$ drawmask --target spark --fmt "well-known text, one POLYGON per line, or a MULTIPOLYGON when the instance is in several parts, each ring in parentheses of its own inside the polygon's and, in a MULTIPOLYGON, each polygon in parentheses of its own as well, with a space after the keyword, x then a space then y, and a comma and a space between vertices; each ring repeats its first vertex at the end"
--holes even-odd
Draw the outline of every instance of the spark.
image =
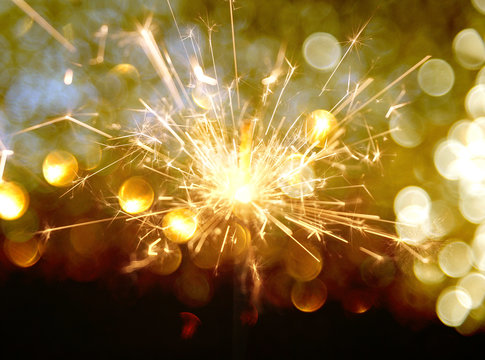
POLYGON ((10 0, 35 21, 39 25, 60 43, 68 50, 73 53, 76 52, 76 48, 64 37, 51 25, 39 14, 27 3, 23 0, 10 0))

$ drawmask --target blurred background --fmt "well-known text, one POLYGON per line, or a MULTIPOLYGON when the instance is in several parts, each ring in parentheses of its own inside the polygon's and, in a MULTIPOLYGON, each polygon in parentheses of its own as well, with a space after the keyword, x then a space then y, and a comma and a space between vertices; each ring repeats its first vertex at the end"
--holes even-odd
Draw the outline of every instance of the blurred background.
POLYGON ((335 197, 361 200, 359 210, 399 224, 385 223, 380 227, 401 237, 402 247, 381 240, 359 239, 372 250, 387 255, 378 263, 353 249, 328 242, 322 279, 328 292, 314 309, 303 310, 288 297, 288 280, 277 275, 270 279, 263 306, 256 311, 235 282, 233 270, 227 270, 222 280, 210 278, 206 290, 189 296, 177 287, 177 278, 193 274, 179 271, 164 277, 154 271, 120 274, 136 241, 136 226, 109 227, 95 225, 53 234, 48 240, 30 236, 40 229, 113 216, 117 192, 124 178, 134 170, 128 164, 107 169, 90 179, 88 186, 66 194, 65 184, 50 180, 44 170, 49 153, 68 161, 74 156, 80 171, 88 174, 123 156, 123 150, 104 151, 104 133, 123 135, 140 127, 132 109, 140 109, 139 97, 154 102, 168 95, 167 90, 132 34, 151 16, 156 42, 167 48, 184 83, 190 77, 184 70, 180 37, 171 10, 183 34, 190 33, 201 48, 204 62, 210 63, 208 26, 213 26, 214 57, 220 79, 227 84, 234 78, 229 3, 222 0, 201 1, 171 0, 172 10, 164 0, 31 0, 27 3, 69 42, 62 45, 21 9, 24 2, 0 1, 0 139, 3 151, 10 149, 3 179, 16 186, 7 190, 24 196, 25 207, 16 215, 2 212, 0 270, 1 352, 23 355, 109 354, 177 358, 195 354, 220 358, 286 357, 299 358, 315 353, 344 356, 402 352, 465 356, 474 354, 483 341, 485 277, 485 148, 485 0, 325 1, 241 0, 234 3, 234 24, 241 93, 251 109, 261 96, 261 80, 272 72, 281 48, 296 70, 279 111, 291 120, 302 113, 333 107, 345 94, 349 83, 374 78, 363 98, 371 97, 429 54, 433 57, 375 100, 346 129, 347 142, 365 138, 369 127, 374 135, 390 131, 378 140, 380 160, 347 171, 347 181, 366 185, 372 196, 356 191, 334 192, 335 197), (63 121, 31 131, 25 129, 69 114, 98 129, 97 133, 63 121), (328 92, 318 95, 355 36, 364 27, 359 39, 328 84, 328 92))

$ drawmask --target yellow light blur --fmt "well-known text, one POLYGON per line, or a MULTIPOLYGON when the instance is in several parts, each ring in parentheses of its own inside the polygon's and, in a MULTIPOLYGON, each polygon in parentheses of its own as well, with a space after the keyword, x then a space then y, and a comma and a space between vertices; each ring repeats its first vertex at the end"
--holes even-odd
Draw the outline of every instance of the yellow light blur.
MULTIPOLYGON (((91 257, 97 254, 102 249, 103 241, 103 227, 99 224, 89 224, 91 225, 76 226, 72 227, 70 231, 70 241, 72 246, 77 253, 84 256, 89 256, 91 257)), ((81 219, 76 223, 85 223, 91 221, 91 219, 81 219)))
POLYGON ((75 157, 71 153, 61 150, 57 150, 49 153, 44 160, 42 168, 45 180, 51 185, 58 187, 62 187, 69 186, 77 176, 78 170, 78 163, 75 157))
POLYGON ((336 67, 341 57, 341 47, 337 39, 330 34, 322 32, 312 33, 304 42, 303 47, 303 55, 307 63, 318 70, 329 71, 336 67))
POLYGON ((178 278, 175 283, 175 291, 177 298, 190 306, 202 306, 208 303, 212 296, 213 292, 213 286, 208 276, 203 272, 199 271, 195 268, 186 268, 178 278))
POLYGON ((417 259, 414 262, 413 270, 415 275, 418 280, 425 284, 430 285, 441 283, 445 278, 445 276, 439 267, 435 264, 431 262, 423 262, 417 259))
POLYGON ((466 96, 465 101, 465 108, 470 116, 474 118, 485 116, 485 84, 479 84, 470 89, 466 96))
POLYGON ((158 252, 156 260, 150 264, 150 270, 160 275, 168 275, 174 273, 179 267, 182 261, 182 253, 179 246, 176 244, 171 242, 167 242, 156 252, 158 252))
POLYGON ((425 240, 427 235, 425 229, 429 219, 429 214, 431 206, 431 201, 429 196, 426 191, 419 187, 415 186, 409 186, 400 190, 394 201, 394 210, 398 221, 395 226, 397 232, 403 242, 416 245, 425 240))
POLYGON ((26 241, 20 242, 13 241, 8 239, 5 240, 3 245, 5 254, 10 261, 17 266, 26 268, 32 266, 40 259, 41 255, 41 251, 39 241, 37 237, 34 237, 26 241))
POLYGON ((154 200, 154 192, 150 184, 141 177, 135 176, 126 180, 119 189, 118 197, 121 208, 128 213, 135 214, 148 210, 151 206, 154 200))
POLYGON ((410 111, 401 111, 399 112, 393 112, 389 124, 390 134, 393 140, 402 147, 411 148, 418 146, 424 140, 424 128, 420 120, 418 115, 410 111))
POLYGON ((215 232, 203 240, 204 241, 199 248, 192 249, 192 260, 197 267, 204 269, 210 269, 228 262, 235 263, 241 262, 244 258, 242 255, 247 251, 251 240, 251 236, 248 229, 238 223, 230 223, 227 228, 226 232, 214 231, 215 232))
POLYGON ((454 241, 449 243, 444 247, 443 247, 438 255, 439 265, 442 271, 448 276, 456 278, 461 277, 467 274, 472 267, 473 253, 470 247, 465 243, 461 241, 454 241))
POLYGON ((461 66, 467 69, 472 70, 478 69, 485 61, 485 45, 481 36, 475 29, 468 28, 459 32, 455 37, 452 45, 454 53, 461 66))
POLYGON ((447 62, 441 59, 431 59, 421 66, 418 72, 418 83, 422 90, 429 95, 434 96, 442 96, 449 92, 453 86, 455 78, 453 69, 447 62))
POLYGON ((162 223, 162 228, 165 235, 170 240, 176 243, 184 243, 190 240, 195 233, 197 228, 197 220, 195 214, 191 210, 182 208, 180 209, 176 209, 171 211, 164 216, 162 223))
POLYGON ((300 154, 294 154, 289 156, 285 163, 281 167, 280 176, 278 180, 278 185, 283 192, 290 197, 297 198, 305 197, 313 194, 315 174, 311 166, 305 162, 305 158, 300 154))
POLYGON ((476 10, 480 12, 480 13, 485 15, 485 0, 471 0, 472 3, 476 10))
POLYGON ((28 208, 29 200, 29 196, 25 189, 21 185, 14 182, 8 182, 0 180, 0 218, 6 220, 13 220, 17 219, 23 215, 28 208))
POLYGON ((323 264, 322 256, 313 243, 305 237, 302 230, 301 234, 295 232, 295 236, 301 244, 301 246, 291 239, 289 240, 287 249, 285 255, 285 266, 289 275, 300 281, 309 281, 315 279, 322 270, 323 264), (317 259, 308 253, 309 250, 317 259))
POLYGON ((316 143, 320 147, 325 147, 328 137, 329 133, 335 129, 337 125, 337 121, 335 117, 330 111, 324 110, 319 109, 312 112, 306 119, 306 134, 308 141, 312 144, 316 143))
POLYGON ((447 326, 455 327, 460 326, 464 322, 470 311, 472 304, 471 296, 464 290, 453 286, 442 291, 436 302, 436 313, 439 319, 447 326))
POLYGON ((475 267, 480 270, 485 271, 485 225, 480 225, 476 230, 474 238, 472 244, 472 248, 474 260, 475 267))
POLYGON ((327 289, 325 284, 318 278, 308 282, 296 282, 293 286, 291 290, 291 299, 294 306, 301 311, 306 312, 312 312, 316 311, 321 308, 324 304, 327 298, 327 289))
POLYGON ((483 304, 482 303, 485 297, 485 275, 480 273, 472 272, 465 276, 466 277, 461 278, 457 285, 461 288, 465 290, 470 296, 472 304, 471 303, 471 308, 476 308, 483 304))

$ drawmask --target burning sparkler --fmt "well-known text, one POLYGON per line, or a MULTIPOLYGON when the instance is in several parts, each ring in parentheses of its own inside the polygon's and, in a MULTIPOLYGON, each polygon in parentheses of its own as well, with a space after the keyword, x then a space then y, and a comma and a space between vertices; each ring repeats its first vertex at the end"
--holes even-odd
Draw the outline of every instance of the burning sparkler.
MULTIPOLYGON (((207 68, 202 60, 205 56, 193 33, 183 34, 172 11, 171 2, 167 1, 179 35, 187 68, 183 74, 166 47, 155 40, 150 19, 133 34, 124 35, 121 42, 125 45, 135 40, 141 47, 165 86, 168 96, 161 101, 139 98, 142 108, 134 111, 134 117, 143 116, 139 128, 127 135, 115 136, 80 121, 72 113, 17 132, 22 134, 63 120, 84 127, 107 139, 107 148, 130 148, 123 156, 79 179, 79 165, 74 155, 64 151, 55 151, 48 154, 42 166, 45 180, 56 188, 70 186, 68 192, 88 183, 95 174, 121 163, 150 172, 156 181, 152 182, 139 175, 125 178, 118 189, 116 202, 108 205, 119 212, 113 217, 40 230, 37 235, 49 236, 55 231, 122 219, 128 223, 139 222, 138 251, 124 268, 127 273, 147 266, 162 275, 175 273, 186 256, 199 268, 212 269, 216 274, 225 266, 241 266, 241 282, 251 278, 254 299, 262 287, 263 273, 268 264, 279 264, 295 281, 290 294, 295 307, 304 311, 315 311, 325 303, 327 291, 325 285, 318 277, 323 267, 323 248, 330 240, 350 244, 350 237, 342 234, 340 229, 385 239, 401 245, 415 254, 412 245, 401 243, 400 239, 371 224, 381 221, 378 216, 352 211, 345 199, 336 199, 330 195, 332 179, 345 177, 347 164, 378 163, 381 155, 376 139, 387 134, 372 134, 370 126, 364 125, 368 137, 352 142, 345 141, 346 129, 364 109, 426 61, 425 57, 373 96, 363 99, 363 93, 374 80, 370 78, 355 82, 349 78, 346 94, 331 108, 304 112, 290 120, 279 111, 296 68, 281 51, 270 74, 261 80, 262 91, 256 105, 245 102, 240 90, 241 75, 238 71, 233 13, 234 5, 232 0, 229 5, 235 79, 225 85, 219 76, 212 43, 213 29, 209 26, 209 50, 211 64, 207 68), (269 260, 267 249, 275 244, 285 250, 275 259, 269 260)), ((16 184, 2 182, 0 216, 7 220, 21 217, 29 203, 27 193, 16 184)), ((73 53, 76 49, 22 0, 13 1, 73 53)), ((324 94, 337 70, 359 41, 364 26, 350 42, 343 56, 338 52, 330 67, 333 71, 322 89, 324 94)), ((211 292, 203 275, 197 274, 190 279, 200 290, 193 298, 211 292)), ((104 24, 100 31, 100 49, 94 63, 102 63, 109 26, 104 24)), ((358 243, 359 250, 380 262, 384 255, 358 243)), ((333 37, 319 35, 312 38, 312 42, 327 41, 334 43, 333 37)), ((73 80, 72 70, 65 74, 64 83, 69 86, 73 80)), ((2 148, 2 173, 9 150, 2 148)), ((187 283, 184 279, 178 287, 187 293, 187 283)), ((311 42, 306 42, 305 51, 311 54, 311 42)), ((342 188, 364 187, 352 184, 342 188)), ((394 104, 392 110, 402 105, 394 104)))

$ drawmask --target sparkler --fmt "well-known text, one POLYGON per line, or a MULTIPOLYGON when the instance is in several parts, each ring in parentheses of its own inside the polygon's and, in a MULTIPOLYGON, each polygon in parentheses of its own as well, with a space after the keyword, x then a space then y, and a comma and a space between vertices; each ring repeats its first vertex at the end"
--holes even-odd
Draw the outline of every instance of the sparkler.
MULTIPOLYGON (((324 255, 322 250, 330 240, 350 244, 350 238, 338 230, 344 228, 357 233, 401 243, 399 238, 371 224, 382 221, 379 216, 351 211, 346 200, 333 198, 330 194, 332 178, 344 178, 347 164, 379 163, 381 154, 376 140, 387 133, 372 135, 370 127, 366 126, 367 138, 351 143, 345 141, 346 129, 357 115, 429 58, 424 58, 369 99, 361 96, 374 80, 370 78, 349 85, 345 95, 332 109, 319 109, 302 113, 294 119, 287 119, 280 110, 296 67, 280 52, 271 73, 261 81, 262 92, 255 106, 243 100, 240 89, 241 74, 238 70, 233 13, 234 3, 230 1, 228 10, 230 17, 234 67, 234 80, 225 85, 218 75, 212 42, 213 29, 209 26, 209 50, 211 63, 207 68, 202 60, 204 54, 192 33, 183 36, 172 11, 188 67, 182 75, 166 47, 158 45, 153 34, 150 19, 133 34, 124 36, 123 42, 138 42, 170 95, 162 101, 139 99, 142 109, 133 113, 144 117, 141 127, 127 136, 116 137, 76 119, 75 115, 69 114, 20 131, 26 133, 64 120, 86 128, 106 138, 110 147, 117 141, 127 141, 130 151, 104 167, 76 180, 79 170, 76 158, 69 153, 58 151, 48 154, 43 164, 43 174, 49 184, 59 187, 72 186, 68 191, 87 183, 92 176, 109 167, 122 163, 152 172, 156 181, 156 186, 140 175, 126 178, 117 192, 117 203, 111 206, 118 210, 116 217, 39 230, 38 235, 49 236, 55 231, 117 220, 139 223, 139 249, 145 249, 142 255, 135 255, 122 271, 131 272, 147 266, 162 275, 171 274, 179 268, 183 257, 188 257, 198 268, 211 269, 218 275, 222 267, 233 265, 241 269, 241 283, 251 278, 252 299, 256 299, 263 285, 263 274, 269 263, 282 265, 287 273, 297 281, 291 292, 291 298, 296 307, 304 311, 315 311, 324 304, 327 294, 326 286, 318 277, 322 270, 324 255), (276 242, 284 250, 277 260, 269 260, 265 250, 276 242), (361 151, 359 146, 366 145, 367 150, 361 151)), ((23 1, 17 0, 17 4, 47 30, 71 52, 76 49, 23 1)), ((99 33, 100 46, 94 63, 103 63, 108 26, 103 24, 99 33)), ((322 89, 323 94, 336 71, 358 41, 362 28, 353 40, 322 89)), ((0 212, 3 219, 21 216, 27 205, 25 198, 22 206, 16 206, 15 215, 0 212)), ((382 254, 358 244, 359 250, 379 261, 384 258, 382 254)), ((9 198, 21 196, 18 189, 9 189, 9 198)), ((72 71, 66 73, 64 82, 68 85, 72 83, 72 71)), ((2 152, 2 173, 7 155, 5 148, 2 152)), ((396 111, 404 104, 394 104, 391 111, 396 111)), ((401 244, 414 254, 411 245, 401 244)), ((345 188, 366 186, 352 184, 345 188)), ((13 208, 2 201, 2 207, 13 208)))

